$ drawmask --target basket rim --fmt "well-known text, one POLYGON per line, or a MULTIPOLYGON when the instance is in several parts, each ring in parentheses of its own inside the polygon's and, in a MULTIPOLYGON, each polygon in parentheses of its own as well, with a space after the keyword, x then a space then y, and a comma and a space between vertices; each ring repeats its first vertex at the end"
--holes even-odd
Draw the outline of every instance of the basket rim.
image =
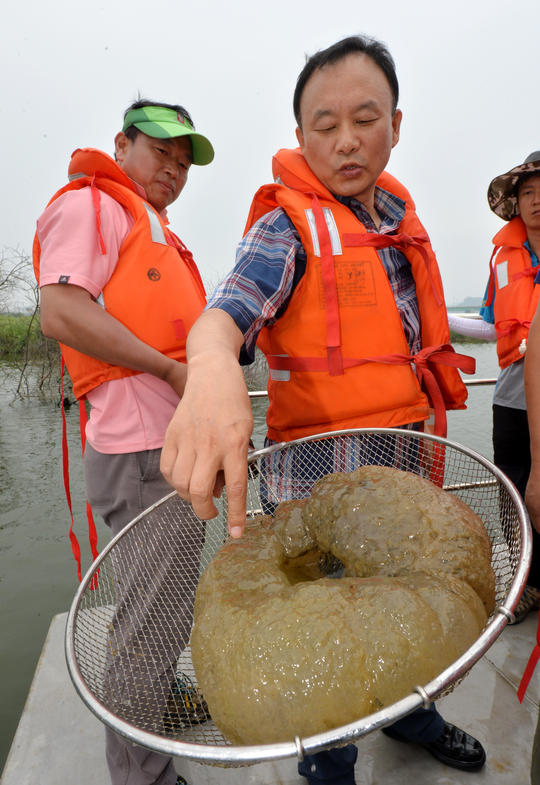
POLYGON ((205 744, 172 739, 139 729, 118 717, 96 698, 86 685, 78 664, 75 649, 75 623, 83 597, 100 565, 119 541, 142 519, 178 494, 174 490, 138 515, 108 543, 84 575, 69 609, 65 634, 65 654, 69 675, 79 696, 94 715, 114 731, 132 742, 163 754, 191 759, 202 763, 226 766, 238 766, 293 757, 301 760, 304 755, 352 742, 403 717, 422 706, 427 706, 456 682, 463 678, 497 639, 506 625, 512 618, 527 578, 532 554, 532 538, 531 527, 526 507, 514 485, 495 464, 476 451, 440 436, 412 430, 393 428, 359 428, 315 434, 288 442, 281 442, 249 452, 248 465, 268 455, 304 443, 346 436, 384 434, 438 443, 462 453, 484 466, 506 489, 516 508, 520 531, 520 550, 518 564, 503 604, 495 609, 481 634, 465 652, 442 672, 425 685, 415 687, 413 692, 383 709, 355 721, 312 736, 279 743, 253 745, 205 744))

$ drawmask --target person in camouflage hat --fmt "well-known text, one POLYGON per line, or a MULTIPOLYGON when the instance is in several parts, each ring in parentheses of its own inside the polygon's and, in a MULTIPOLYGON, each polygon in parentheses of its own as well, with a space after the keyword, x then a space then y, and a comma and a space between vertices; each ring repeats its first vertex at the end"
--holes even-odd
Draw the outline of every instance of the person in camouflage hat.
MULTIPOLYGON (((540 150, 528 155, 523 163, 494 178, 489 186, 487 196, 490 209, 506 222, 493 238, 494 249, 491 257, 489 282, 481 311, 482 320, 473 321, 450 315, 449 322, 451 329, 466 335, 497 341, 497 350, 501 369, 493 399, 493 447, 495 464, 510 477, 523 497, 531 469, 530 438, 524 382, 524 358, 527 347, 530 324, 540 299, 539 275, 540 243, 540 150)), ((515 612, 515 623, 522 621, 529 612, 538 608, 540 595, 540 533, 533 529, 533 554, 527 585, 515 612)))
POLYGON ((540 151, 535 151, 526 158, 523 164, 517 166, 505 173, 494 178, 489 185, 487 197, 491 210, 505 221, 509 221, 518 215, 518 187, 529 175, 540 174, 540 151))

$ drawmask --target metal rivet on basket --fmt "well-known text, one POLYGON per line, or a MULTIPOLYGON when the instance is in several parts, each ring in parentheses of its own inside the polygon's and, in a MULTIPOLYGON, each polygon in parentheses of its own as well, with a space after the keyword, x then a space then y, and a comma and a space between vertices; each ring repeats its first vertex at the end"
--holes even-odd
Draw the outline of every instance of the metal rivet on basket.
POLYGON ((304 760, 304 756, 305 752, 303 744, 299 736, 295 736, 294 739, 295 745, 296 747, 298 760, 301 762, 304 760))
POLYGON ((423 706, 425 709, 429 709, 431 707, 432 701, 427 693, 423 687, 416 685, 413 690, 418 693, 422 699, 423 706))
POLYGON ((511 623, 515 622, 515 617, 514 613, 504 606, 503 607, 502 605, 497 607, 496 612, 504 616, 511 623))

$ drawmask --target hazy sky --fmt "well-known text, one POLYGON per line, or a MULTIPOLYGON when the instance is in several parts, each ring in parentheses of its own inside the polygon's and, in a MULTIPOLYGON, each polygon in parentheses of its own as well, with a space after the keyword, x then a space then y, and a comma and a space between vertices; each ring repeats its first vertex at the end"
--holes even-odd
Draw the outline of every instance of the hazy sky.
POLYGON ((365 33, 386 42, 395 59, 400 83, 403 120, 400 140, 387 168, 409 188, 437 253, 449 305, 468 295, 483 295, 493 235, 503 224, 487 207, 486 192, 490 179, 516 165, 540 145, 540 5, 537 0, 454 0, 449 4, 430 0, 390 0, 367 3, 360 0, 275 0, 270 3, 167 0, 106 0, 92 4, 78 0, 28 0, 24 3, 4 3, 0 13, 2 92, 0 108, 3 190, 1 198, 0 247, 15 247, 30 252, 36 219, 53 192, 64 183, 70 154, 75 147, 94 146, 112 153, 114 135, 121 127, 123 110, 141 93, 144 97, 186 105, 198 129, 210 137, 217 153, 213 165, 192 168, 186 189, 170 211, 171 225, 192 250, 210 290, 231 267, 254 191, 271 177, 271 156, 278 148, 296 146, 291 94, 306 56, 350 34, 365 33))

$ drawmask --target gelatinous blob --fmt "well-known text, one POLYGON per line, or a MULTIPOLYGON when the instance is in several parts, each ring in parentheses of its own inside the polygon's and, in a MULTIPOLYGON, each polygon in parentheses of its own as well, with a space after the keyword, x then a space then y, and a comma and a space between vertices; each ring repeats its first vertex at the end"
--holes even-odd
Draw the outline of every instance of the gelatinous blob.
POLYGON ((493 606, 494 588, 490 541, 479 518, 459 500, 416 475, 384 467, 369 466, 348 474, 330 475, 317 483, 309 500, 279 504, 273 519, 265 515, 253 520, 241 541, 228 541, 202 575, 197 592, 191 647, 196 674, 215 723, 231 742, 243 744, 269 743, 307 736, 354 721, 409 694, 416 684, 424 684, 454 661, 477 638, 493 606), (321 568, 330 553, 346 566, 345 577, 327 578, 321 568))

